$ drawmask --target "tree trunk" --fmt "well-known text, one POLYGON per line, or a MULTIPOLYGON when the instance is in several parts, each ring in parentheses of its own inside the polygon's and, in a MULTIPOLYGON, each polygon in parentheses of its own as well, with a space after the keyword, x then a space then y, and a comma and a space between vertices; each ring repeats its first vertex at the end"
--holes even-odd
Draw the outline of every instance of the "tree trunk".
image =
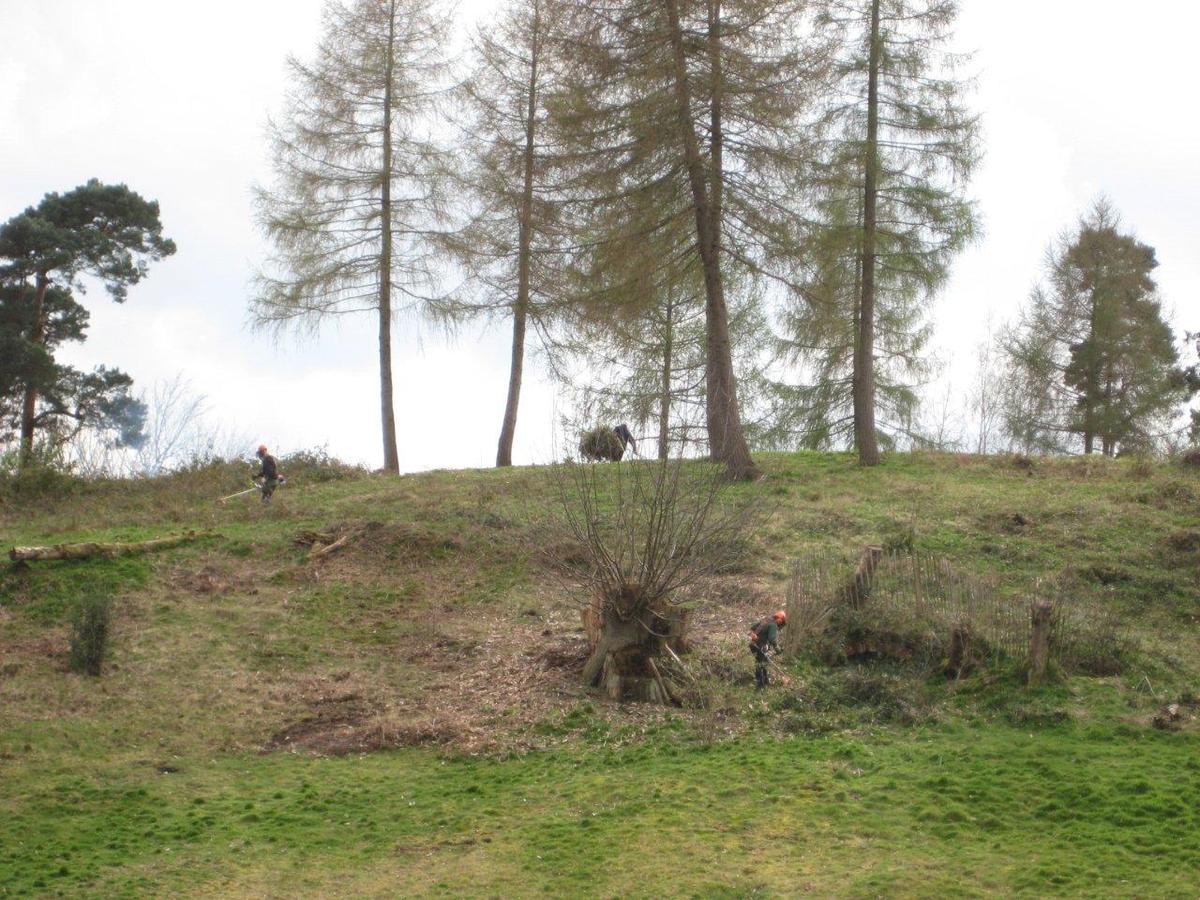
MULTIPOLYGON (((36 406, 38 395, 37 386, 32 382, 28 382, 25 387, 22 407, 20 445, 18 459, 18 469, 26 469, 32 462, 33 458, 36 422, 36 406)), ((39 272, 36 277, 33 321, 29 341, 34 344, 40 346, 44 343, 45 333, 45 299, 49 284, 48 276, 44 273, 39 272)))
POLYGON ((11 561, 18 562, 45 560, 73 560, 97 557, 113 557, 170 548, 204 536, 192 530, 184 534, 173 537, 127 543, 113 542, 92 542, 34 547, 13 547, 8 554, 11 561))
POLYGON ((669 455, 669 424, 671 408, 671 395, 674 313, 673 301, 668 299, 666 307, 662 372, 659 419, 658 458, 665 461, 669 455))
POLYGON ((837 595, 838 603, 857 609, 861 609, 869 598, 875 570, 883 556, 883 548, 879 546, 869 545, 864 548, 854 574, 837 595))
POLYGON ((504 417, 498 445, 496 467, 507 467, 512 465, 512 449, 517 419, 519 399, 523 374, 523 363, 527 318, 526 306, 519 297, 513 309, 513 324, 510 375, 504 417))
POLYGON ((392 215, 391 183, 393 163, 392 140, 392 89, 395 43, 395 0, 389 4, 389 32, 385 70, 383 110, 383 147, 381 201, 381 249, 379 271, 379 352, 381 395, 381 416, 383 447, 383 470, 398 475, 399 469, 394 410, 391 353, 391 319, 392 215))
POLYGON ((1110 457, 1115 454, 1115 443, 1113 413, 1113 390, 1111 365, 1105 373, 1106 377, 1103 393, 1103 433, 1101 437, 1103 456, 1110 457))
MULTIPOLYGON (((702 265, 706 296, 706 416, 711 458, 725 464, 730 479, 749 480, 758 477, 758 470, 750 456, 741 421, 731 354, 727 308, 720 262, 720 228, 719 211, 720 191, 715 187, 724 176, 719 169, 722 138, 721 125, 720 70, 714 71, 711 139, 714 170, 706 175, 691 114, 691 95, 688 81, 686 56, 677 0, 665 0, 673 59, 676 112, 695 213, 698 250, 702 265), (715 188, 710 195, 708 177, 715 188)), ((710 51, 719 62, 719 10, 719 6, 711 12, 710 51)))
POLYGON ((686 651, 687 610, 675 607, 655 611, 642 603, 635 586, 627 585, 616 591, 598 594, 582 612, 582 621, 593 651, 581 672, 584 685, 601 688, 612 700, 674 703, 676 697, 655 661, 668 647, 676 654, 686 651), (616 613, 618 607, 624 610, 624 615, 616 613))
POLYGON ((973 630, 967 622, 958 622, 952 625, 948 658, 945 668, 945 673, 956 678, 969 674, 975 665, 974 654, 975 635, 973 630))
POLYGON ((875 421, 874 349, 874 323, 878 174, 878 84, 881 52, 880 39, 880 0, 872 0, 869 57, 867 112, 867 129, 865 153, 862 259, 862 278, 857 341, 855 346, 853 395, 855 442, 861 466, 873 466, 879 463, 875 421))
POLYGON ((512 448, 515 432, 522 379, 527 316, 529 307, 535 141, 538 66, 539 60, 540 9, 535 1, 528 95, 525 123, 525 137, 523 187, 518 227, 518 283, 516 299, 513 310, 513 331, 509 385, 496 462, 497 467, 512 466, 512 448))

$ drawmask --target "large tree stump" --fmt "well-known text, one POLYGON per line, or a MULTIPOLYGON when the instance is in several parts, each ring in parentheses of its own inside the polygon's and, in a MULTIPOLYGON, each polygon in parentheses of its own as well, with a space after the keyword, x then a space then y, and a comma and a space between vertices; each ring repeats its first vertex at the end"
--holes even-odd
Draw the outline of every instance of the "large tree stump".
POLYGON ((638 584, 626 584, 599 593, 582 613, 583 623, 593 650, 583 669, 582 680, 586 685, 600 688, 612 699, 618 701, 643 701, 663 704, 678 703, 677 699, 656 660, 668 648, 675 652, 682 652, 685 643, 686 611, 675 607, 652 608, 642 597, 638 584))
POLYGON ((1049 657, 1049 646, 1053 612, 1053 605, 1050 601, 1042 600, 1034 603, 1031 607, 1031 629, 1028 656, 1028 683, 1032 686, 1038 684, 1044 679, 1049 657))

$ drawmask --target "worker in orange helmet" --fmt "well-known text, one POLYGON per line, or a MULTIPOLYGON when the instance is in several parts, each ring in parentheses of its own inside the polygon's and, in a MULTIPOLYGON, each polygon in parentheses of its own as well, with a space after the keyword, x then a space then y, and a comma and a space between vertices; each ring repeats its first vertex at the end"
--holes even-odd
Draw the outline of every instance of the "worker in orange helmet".
POLYGON ((785 611, 779 610, 772 615, 761 620, 752 626, 750 633, 749 648, 756 660, 755 673, 757 689, 763 689, 770 683, 769 668, 771 655, 779 653, 779 630, 787 625, 787 616, 785 611))
POLYGON ((261 465, 260 470, 253 475, 254 480, 261 481, 260 489, 262 493, 262 504, 269 503, 274 492, 282 480, 279 474, 277 460, 269 453, 266 444, 259 446, 256 453, 261 465))

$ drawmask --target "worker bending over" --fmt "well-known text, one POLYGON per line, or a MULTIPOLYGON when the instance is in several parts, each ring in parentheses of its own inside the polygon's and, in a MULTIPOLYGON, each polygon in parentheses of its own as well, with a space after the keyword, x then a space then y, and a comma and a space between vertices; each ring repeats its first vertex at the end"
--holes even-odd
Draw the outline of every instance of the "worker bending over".
POLYGON ((786 627, 787 619, 786 613, 781 610, 757 623, 751 628, 749 648, 756 660, 755 673, 757 689, 762 689, 770 683, 769 668, 771 654, 779 653, 779 629, 786 627))
POLYGON ((253 475, 254 480, 262 482, 260 488, 262 495, 261 502, 265 504, 269 503, 272 495, 281 481, 278 471, 277 459, 269 453, 266 445, 260 445, 257 450, 256 455, 259 459, 261 464, 260 470, 253 475))

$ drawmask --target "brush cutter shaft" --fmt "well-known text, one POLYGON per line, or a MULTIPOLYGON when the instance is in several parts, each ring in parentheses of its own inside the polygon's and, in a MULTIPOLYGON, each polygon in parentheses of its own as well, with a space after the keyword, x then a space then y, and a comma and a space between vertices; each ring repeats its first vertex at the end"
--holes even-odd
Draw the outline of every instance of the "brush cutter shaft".
POLYGON ((235 497, 247 494, 252 492, 261 490, 259 486, 255 486, 221 498, 220 498, 218 502, 224 502, 235 497))

